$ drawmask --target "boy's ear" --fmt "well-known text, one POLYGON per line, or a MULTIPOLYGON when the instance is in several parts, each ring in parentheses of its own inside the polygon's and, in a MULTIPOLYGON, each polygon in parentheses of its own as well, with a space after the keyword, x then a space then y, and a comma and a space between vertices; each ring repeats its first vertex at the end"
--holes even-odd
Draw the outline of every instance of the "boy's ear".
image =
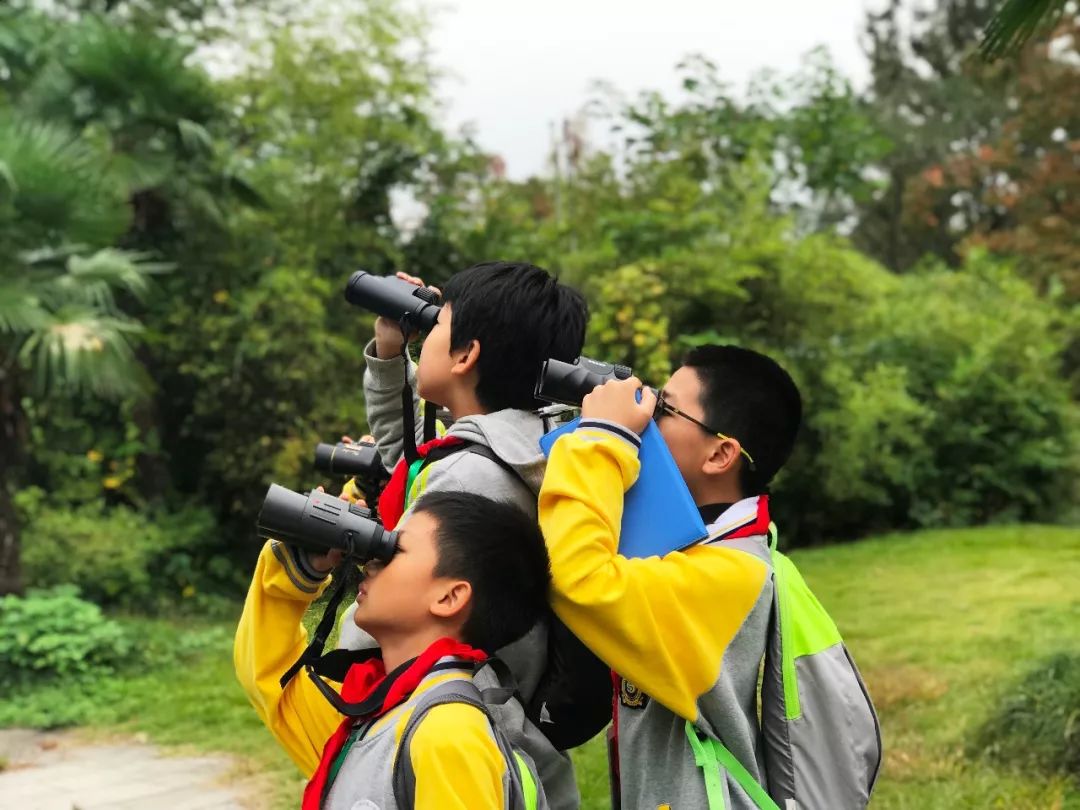
POLYGON ((476 339, 472 339, 465 347, 455 354, 453 367, 452 365, 450 373, 460 375, 467 375, 475 368, 480 356, 480 342, 476 339))
POLYGON ((725 474, 733 470, 735 465, 741 457, 741 446, 737 439, 728 438, 721 440, 717 439, 710 455, 703 464, 702 471, 707 475, 716 476, 725 474))
POLYGON ((439 618, 450 619, 460 616, 471 600, 472 588, 471 584, 465 580, 450 580, 437 599, 430 606, 431 613, 439 618))

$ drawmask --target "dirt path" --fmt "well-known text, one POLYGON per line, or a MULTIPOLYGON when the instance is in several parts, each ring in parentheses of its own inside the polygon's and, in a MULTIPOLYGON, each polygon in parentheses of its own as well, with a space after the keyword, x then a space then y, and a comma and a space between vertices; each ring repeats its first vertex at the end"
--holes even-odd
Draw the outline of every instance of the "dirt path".
POLYGON ((64 732, 41 732, 16 730, 0 730, 0 809, 5 810, 133 810, 138 807, 153 810, 222 810, 248 807, 239 791, 225 786, 223 778, 234 765, 229 758, 220 756, 177 757, 164 755, 156 746, 134 742, 98 744, 88 743, 64 732))

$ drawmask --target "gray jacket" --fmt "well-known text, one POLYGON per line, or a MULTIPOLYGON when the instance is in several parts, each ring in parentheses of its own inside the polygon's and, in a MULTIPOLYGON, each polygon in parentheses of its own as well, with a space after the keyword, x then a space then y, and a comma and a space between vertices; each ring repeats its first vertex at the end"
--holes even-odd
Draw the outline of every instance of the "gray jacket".
MULTIPOLYGON (((488 447, 518 472, 516 477, 490 459, 462 451, 432 464, 422 491, 468 491, 515 504, 532 517, 536 515, 537 497, 547 462, 538 444, 545 430, 542 418, 531 412, 507 409, 488 414, 468 416, 454 422, 446 434, 488 447)), ((403 455, 402 388, 407 378, 412 389, 418 445, 422 440, 422 424, 416 392, 415 365, 398 357, 386 360, 375 358, 373 341, 365 349, 364 391, 369 425, 386 468, 393 469, 403 455)), ((569 756, 556 750, 545 737, 525 716, 519 701, 514 700, 492 708, 493 715, 512 743, 527 752, 535 763, 551 808, 568 810, 579 807, 580 801, 569 756)), ((547 625, 542 622, 517 642, 499 650, 498 655, 508 665, 524 701, 532 699, 547 664, 547 625)), ((373 645, 371 639, 353 623, 350 608, 342 622, 340 645, 351 650, 373 645)), ((487 667, 476 676, 476 685, 482 689, 497 686, 493 671, 487 667)))

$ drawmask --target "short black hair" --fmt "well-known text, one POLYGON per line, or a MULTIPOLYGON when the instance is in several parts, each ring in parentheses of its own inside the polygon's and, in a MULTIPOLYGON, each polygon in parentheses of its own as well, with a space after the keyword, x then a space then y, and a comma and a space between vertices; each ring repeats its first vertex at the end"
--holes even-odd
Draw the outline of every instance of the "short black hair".
POLYGON ((798 389, 789 374, 774 360, 750 349, 729 345, 706 345, 690 350, 682 365, 694 369, 702 385, 701 402, 707 425, 737 439, 754 460, 753 471, 743 457, 739 484, 745 497, 764 493, 768 485, 790 456, 801 423, 802 403, 798 389))
POLYGON ((577 290, 558 282, 557 278, 544 269, 528 263, 499 261, 476 264, 452 276, 443 289, 443 300, 452 306, 450 348, 457 351, 477 339, 481 347, 478 368, 477 399, 489 412, 510 408, 530 410, 538 405, 534 396, 535 384, 542 362, 550 358, 571 362, 580 355, 584 342, 588 311, 585 299, 577 290))
POLYGON ((462 632, 464 642, 491 654, 524 636, 547 612, 550 583, 550 563, 544 539, 536 520, 514 505, 467 492, 438 491, 422 495, 413 511, 430 514, 437 524, 436 536, 438 559, 434 575, 464 579, 472 584, 472 604, 462 632))

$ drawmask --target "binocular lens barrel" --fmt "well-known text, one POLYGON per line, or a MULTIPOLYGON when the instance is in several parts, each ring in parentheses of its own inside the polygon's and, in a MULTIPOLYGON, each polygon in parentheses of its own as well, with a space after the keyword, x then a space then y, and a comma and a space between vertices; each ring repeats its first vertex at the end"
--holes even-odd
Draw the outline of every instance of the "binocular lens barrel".
POLYGON ((375 445, 367 442, 339 443, 335 444, 319 443, 315 449, 314 466, 317 470, 334 475, 354 476, 367 479, 378 479, 389 478, 375 445))
POLYGON ((374 518, 369 510, 315 489, 305 496, 273 483, 268 490, 257 520, 257 529, 259 536, 291 543, 313 553, 324 554, 333 549, 340 549, 349 557, 360 563, 375 559, 389 561, 395 553, 398 540, 398 531, 388 531, 374 518))
POLYGON ((357 271, 350 278, 343 294, 349 303, 396 321, 407 319, 412 327, 424 331, 430 331, 437 321, 440 308, 438 294, 430 288, 417 286, 396 277, 375 276, 365 271, 357 271))
POLYGON ((626 379, 633 375, 632 369, 624 365, 603 363, 583 356, 571 363, 553 359, 545 361, 538 377, 535 392, 536 398, 544 401, 569 405, 580 405, 585 396, 597 386, 614 379, 626 379))

